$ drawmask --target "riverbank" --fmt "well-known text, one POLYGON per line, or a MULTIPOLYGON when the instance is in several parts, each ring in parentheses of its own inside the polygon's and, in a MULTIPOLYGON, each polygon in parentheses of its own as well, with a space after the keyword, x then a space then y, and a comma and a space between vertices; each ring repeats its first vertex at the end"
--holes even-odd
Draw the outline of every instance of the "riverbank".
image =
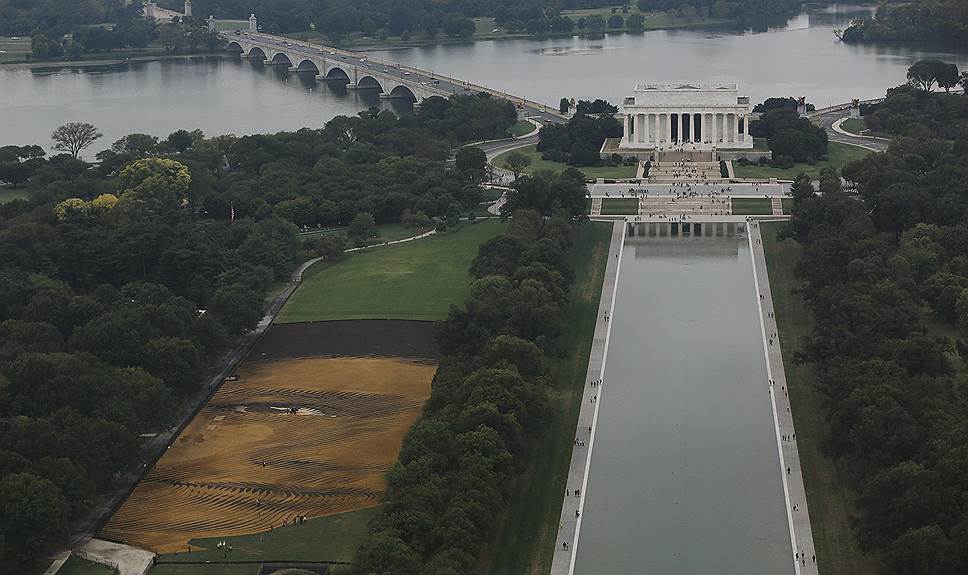
POLYGON ((43 69, 47 68, 52 69, 68 68, 80 66, 105 66, 136 62, 150 62, 164 60, 178 60, 202 57, 227 57, 232 55, 227 52, 219 51, 211 52, 207 51, 175 54, 164 51, 146 50, 148 51, 130 51, 116 54, 112 57, 87 58, 79 60, 69 60, 57 59, 8 62, 0 62, 0 69, 43 69))
MULTIPOLYGON (((508 32, 498 27, 493 18, 475 18, 475 34, 470 37, 454 37, 442 36, 411 38, 396 37, 378 38, 353 35, 338 44, 333 44, 331 38, 319 32, 286 33, 282 35, 302 41, 317 42, 345 49, 365 51, 370 50, 393 50, 427 46, 471 44, 477 42, 503 40, 548 40, 570 38, 581 38, 594 39, 617 34, 632 34, 639 35, 647 31, 723 28, 735 27, 741 24, 735 20, 708 18, 678 18, 665 13, 645 13, 646 19, 643 28, 613 28, 596 31, 577 31, 553 33, 532 34, 525 32, 508 32)), ((564 15, 575 19, 579 18, 565 10, 564 15)), ((570 11, 584 13, 589 11, 570 11)), ((626 17, 630 14, 621 15, 626 17)))

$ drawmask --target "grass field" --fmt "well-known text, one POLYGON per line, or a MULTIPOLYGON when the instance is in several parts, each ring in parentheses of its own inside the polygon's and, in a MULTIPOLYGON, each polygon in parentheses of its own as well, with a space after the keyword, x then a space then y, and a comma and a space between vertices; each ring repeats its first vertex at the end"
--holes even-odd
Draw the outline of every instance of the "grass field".
MULTIPOLYGON (((504 153, 496 157, 493 163, 499 167, 505 167, 504 161, 508 154, 515 152, 521 153, 531 159, 531 163, 523 172, 529 174, 539 170, 561 171, 572 166, 563 163, 544 160, 536 149, 536 144, 504 153)), ((629 166, 593 166, 577 167, 589 178, 630 178, 635 177, 636 165, 629 166)))
MULTIPOLYGON (((180 564, 209 561, 213 564, 236 561, 272 561, 276 560, 350 562, 359 544, 365 537, 368 523, 380 508, 374 507, 310 520, 302 524, 249 535, 192 540, 192 553, 184 552, 160 555, 158 560, 161 565, 152 571, 152 575, 160 573, 181 572, 186 571, 170 571, 167 564, 180 564), (216 547, 217 542, 225 540, 232 544, 232 549, 223 559, 223 552, 216 547)), ((211 574, 206 565, 204 569, 190 572, 211 574)))
POLYGON ((732 204, 732 213, 735 215, 769 215, 773 213, 772 209, 771 200, 766 198, 735 198, 731 200, 732 204))
MULTIPOLYGON (((379 237, 368 240, 368 245, 378 245, 389 241, 393 241, 422 234, 434 228, 432 226, 428 226, 421 228, 414 228, 405 226, 396 222, 395 224, 381 224, 377 226, 380 233, 379 237)), ((300 234, 301 238, 311 237, 315 235, 345 234, 347 228, 342 228, 333 228, 321 230, 312 230, 300 234)), ((352 247, 348 242, 347 246, 352 247)))
POLYGON ((866 127, 864 120, 860 118, 849 118, 841 123, 841 128, 846 131, 855 134, 859 135, 866 127))
POLYGON ((496 537, 486 556, 484 572, 490 575, 510 575, 548 573, 555 549, 559 518, 573 445, 574 432, 579 413, 587 366, 600 298, 612 227, 611 223, 593 222, 582 226, 575 248, 569 258, 577 279, 570 294, 570 302, 565 312, 564 320, 569 329, 563 344, 564 354, 552 363, 552 373, 557 384, 551 395, 551 417, 544 432, 536 438, 526 471, 513 485, 511 500, 496 537))
POLYGON ((530 133, 536 130, 535 125, 530 122, 521 120, 523 121, 517 121, 511 128, 512 136, 517 137, 522 136, 530 133))
POLYGON ((639 198, 606 198, 602 200, 601 215, 637 215, 639 212, 639 198))
POLYGON ((109 567, 73 556, 71 555, 58 572, 58 575, 111 575, 116 572, 109 567))
POLYGON ((341 262, 334 264, 318 263, 308 270, 301 285, 283 308, 277 319, 279 323, 341 319, 399 319, 440 320, 445 318, 450 305, 462 303, 469 289, 470 279, 467 272, 480 244, 500 233, 505 225, 495 219, 465 225, 458 231, 435 236, 419 241, 350 254, 341 262))
POLYGON ((795 164, 792 168, 784 169, 752 164, 745 166, 733 161, 734 175, 738 178, 774 178, 791 180, 801 173, 806 173, 813 178, 817 178, 821 169, 827 167, 841 168, 847 163, 862 158, 871 153, 870 151, 859 147, 830 141, 828 145, 828 159, 812 164, 795 164))
POLYGON ((29 194, 27 189, 23 188, 11 188, 4 186, 0 188, 0 204, 4 204, 19 199, 27 198, 29 194))
POLYGON ((783 214, 788 215, 792 213, 793 202, 793 198, 782 198, 781 201, 783 214))
POLYGON ((877 561, 861 553, 849 525, 856 495, 848 487, 846 471, 837 461, 828 458, 821 452, 821 445, 829 430, 822 394, 813 386, 814 370, 809 364, 796 364, 795 354, 801 350, 812 333, 813 319, 801 296, 793 291, 799 284, 793 272, 802 248, 793 240, 777 241, 776 234, 787 223, 763 223, 761 229, 779 334, 783 344, 783 356, 793 413, 818 562, 821 572, 858 575, 873 575, 881 572, 877 561))

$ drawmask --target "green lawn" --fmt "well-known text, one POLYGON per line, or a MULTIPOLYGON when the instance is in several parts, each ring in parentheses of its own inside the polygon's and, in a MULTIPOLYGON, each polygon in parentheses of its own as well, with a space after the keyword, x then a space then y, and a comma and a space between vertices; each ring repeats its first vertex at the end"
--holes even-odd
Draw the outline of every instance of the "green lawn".
POLYGON ((639 212, 639 198, 606 198, 602 200, 601 215, 637 215, 639 212))
MULTIPOLYGON (((377 226, 380 233, 379 237, 368 240, 367 244, 372 246, 382 244, 389 241, 393 241, 419 235, 434 228, 431 226, 420 228, 413 228, 397 223, 395 224, 381 224, 377 226)), ((322 234, 341 234, 345 235, 346 228, 331 228, 322 230, 312 230, 300 234, 300 238, 304 238, 322 234)), ((352 247, 348 241, 347 245, 352 247)))
POLYGON ((482 201, 487 202, 492 202, 500 199, 501 195, 503 194, 503 190, 499 189, 491 188, 483 188, 482 201))
POLYGON ((794 268, 801 254, 801 246, 792 240, 777 241, 776 234, 786 223, 761 223, 762 241, 768 265, 768 271, 780 338, 783 343, 783 358, 791 400, 799 450, 819 567, 822 573, 872 575, 882 572, 877 561, 861 553, 849 525, 856 494, 849 490, 846 469, 836 461, 825 456, 821 450, 821 445, 829 430, 823 395, 813 386, 814 370, 809 364, 796 364, 795 355, 812 335, 813 317, 800 295, 792 291, 800 285, 794 274, 794 268))
POLYGON ((543 433, 536 437, 525 473, 513 485, 509 508, 501 520, 501 526, 482 564, 487 567, 483 572, 492 575, 517 575, 529 573, 548 573, 555 550, 558 525, 586 373, 600 298, 612 227, 611 223, 591 222, 583 225, 569 258, 577 279, 570 293, 570 302, 563 319, 570 328, 562 346, 563 354, 552 363, 552 374, 557 385, 551 395, 551 417, 543 433))
POLYGON ((58 575, 111 575, 116 572, 109 567, 73 556, 71 556, 58 571, 58 575))
POLYGON ((517 121, 511 128, 512 136, 517 137, 522 136, 530 133, 536 130, 535 125, 530 122, 521 120, 523 121, 517 121))
POLYGON ((23 188, 11 188, 4 186, 0 188, 0 204, 4 204, 19 199, 27 198, 29 195, 27 189, 23 188))
POLYGON ((419 241, 348 254, 344 260, 335 264, 318 263, 308 270, 301 285, 284 307, 277 319, 279 323, 344 319, 393 319, 440 320, 445 318, 450 305, 462 303, 469 289, 468 269, 477 253, 479 245, 502 232, 506 225, 497 220, 488 220, 465 225, 458 231, 433 236, 419 241))
POLYGON ((793 202, 793 198, 782 198, 781 201, 783 214, 788 215, 792 213, 793 202))
MULTIPOLYGON (((368 523, 379 510, 375 507, 308 520, 305 524, 287 526, 264 532, 249 535, 195 539, 191 541, 193 551, 160 555, 158 559, 159 564, 180 564, 206 562, 214 563, 280 561, 350 562, 357 548, 366 535, 368 523), (224 553, 215 546, 219 540, 229 541, 233 548, 231 552, 224 553)), ((151 575, 157 575, 159 568, 155 568, 151 575)))
MULTIPOLYGON (((529 174, 539 170, 547 170, 560 171, 570 167, 566 164, 542 159, 541 153, 536 150, 536 145, 532 145, 501 154, 494 159, 494 165, 505 168, 504 160, 509 153, 516 152, 523 154, 531 159, 531 163, 523 172, 529 174)), ((634 178, 636 171, 637 165, 621 166, 612 167, 608 166, 578 167, 588 178, 634 178)))
POLYGON ((769 147, 768 142, 766 138, 754 138, 754 150, 759 151, 769 151, 769 147))
POLYGON ((745 166, 733 161, 734 175, 738 178, 772 178, 792 180, 803 171, 813 178, 819 177, 820 170, 825 167, 834 167, 838 169, 842 168, 846 163, 862 158, 871 153, 871 151, 855 146, 834 142, 830 142, 828 146, 828 159, 812 164, 796 164, 791 168, 785 169, 775 168, 753 164, 745 166))
POLYGON ((767 198, 735 198, 731 200, 732 204, 732 213, 735 215, 768 215, 773 214, 771 200, 767 198))
POLYGON ((864 120, 859 118, 849 118, 841 123, 841 128, 846 131, 855 134, 859 135, 866 127, 864 120))

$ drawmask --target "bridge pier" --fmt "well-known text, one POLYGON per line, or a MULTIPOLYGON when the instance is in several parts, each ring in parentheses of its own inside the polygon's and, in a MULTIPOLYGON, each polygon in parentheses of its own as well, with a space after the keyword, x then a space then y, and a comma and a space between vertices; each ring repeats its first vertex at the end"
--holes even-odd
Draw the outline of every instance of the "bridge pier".
POLYGON ((357 83, 351 81, 346 84, 346 89, 349 90, 355 90, 359 89, 359 87, 357 83))
POLYGON ((289 72, 298 72, 299 70, 299 68, 295 66, 289 66, 288 69, 289 72))

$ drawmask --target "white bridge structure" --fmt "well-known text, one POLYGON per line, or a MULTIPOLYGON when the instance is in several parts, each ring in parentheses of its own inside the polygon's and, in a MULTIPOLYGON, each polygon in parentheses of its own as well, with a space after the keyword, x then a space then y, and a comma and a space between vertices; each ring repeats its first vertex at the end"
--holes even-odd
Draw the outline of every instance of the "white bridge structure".
POLYGON ((314 74, 317 80, 343 82, 348 89, 366 89, 379 90, 381 98, 395 98, 408 99, 416 103, 433 96, 448 97, 455 94, 485 93, 513 102, 522 115, 550 122, 566 121, 568 116, 545 104, 533 101, 463 80, 397 63, 371 59, 365 54, 258 32, 257 22, 254 15, 249 18, 249 30, 222 33, 229 49, 241 53, 243 57, 260 60, 267 65, 287 66, 290 72, 314 74))

